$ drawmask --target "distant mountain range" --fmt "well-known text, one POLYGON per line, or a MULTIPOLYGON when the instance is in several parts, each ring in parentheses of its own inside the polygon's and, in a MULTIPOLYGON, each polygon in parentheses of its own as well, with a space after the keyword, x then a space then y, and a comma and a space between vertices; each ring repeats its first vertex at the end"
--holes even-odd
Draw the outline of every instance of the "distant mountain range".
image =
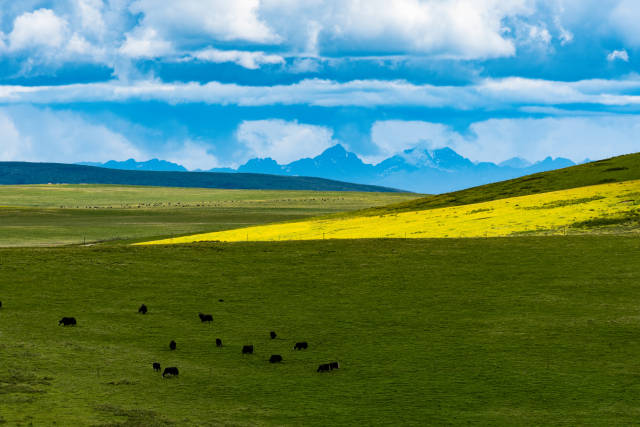
POLYGON ((77 164, 81 165, 99 167, 113 169, 128 170, 151 171, 163 171, 184 172, 188 169, 178 164, 163 160, 153 159, 142 162, 138 162, 133 159, 129 159, 125 161, 119 161, 111 160, 104 163, 94 162, 82 162, 77 164))
MULTIPOLYGON (((305 158, 283 165, 270 158, 254 158, 236 169, 212 169, 211 172, 230 172, 253 173, 293 176, 308 176, 402 189, 423 193, 442 193, 518 177, 534 173, 557 169, 576 165, 571 160, 562 158, 553 159, 549 157, 534 164, 517 157, 497 164, 489 162, 475 163, 448 148, 429 150, 417 148, 406 150, 375 165, 365 163, 355 154, 347 151, 343 146, 339 144, 329 148, 315 158, 305 158)), ((184 167, 178 164, 156 159, 141 163, 130 159, 123 162, 111 161, 104 163, 83 163, 108 168, 135 170, 185 171, 184 167)))

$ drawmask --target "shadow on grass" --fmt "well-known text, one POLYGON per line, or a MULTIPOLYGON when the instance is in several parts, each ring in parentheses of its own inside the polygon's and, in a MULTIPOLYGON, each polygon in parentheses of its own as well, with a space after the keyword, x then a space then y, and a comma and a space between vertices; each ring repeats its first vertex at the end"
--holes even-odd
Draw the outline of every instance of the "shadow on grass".
POLYGON ((11 370, 5 375, 0 376, 0 395, 21 394, 32 394, 45 393, 46 391, 38 386, 49 386, 52 378, 46 377, 39 378, 34 374, 16 370, 11 370))
POLYGON ((136 427, 159 426, 175 425, 176 423, 165 418, 153 411, 138 409, 127 409, 110 405, 101 405, 96 407, 96 409, 106 415, 125 419, 123 421, 94 425, 94 427, 136 427))

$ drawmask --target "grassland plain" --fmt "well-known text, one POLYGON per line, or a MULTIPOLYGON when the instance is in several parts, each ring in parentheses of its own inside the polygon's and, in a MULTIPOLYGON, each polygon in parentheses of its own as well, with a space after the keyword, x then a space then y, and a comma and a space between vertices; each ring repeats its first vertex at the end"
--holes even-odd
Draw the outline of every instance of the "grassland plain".
POLYGON ((636 423, 640 414, 640 257, 638 238, 621 236, 550 236, 500 239, 377 240, 215 244, 134 247, 121 245, 86 247, 0 249, 0 401, 0 418, 10 425, 301 425, 461 424, 524 425, 619 425, 636 423), (150 368, 153 361, 180 367, 180 378, 164 380, 150 368), (329 374, 316 374, 317 363, 338 360, 342 368, 329 374), (78 318, 78 327, 57 327, 57 320, 66 314, 78 318), (214 319, 212 326, 200 324, 197 312, 212 312, 214 319), (290 350, 296 340, 308 340, 310 349, 299 353, 290 350), (239 347, 252 342, 257 354, 242 357, 239 347), (266 360, 276 352, 284 357, 282 365, 271 365, 266 360), (150 307, 145 317, 135 312, 142 301, 150 307), (170 353, 167 343, 175 338, 179 349, 170 353), (215 348, 215 337, 223 338, 224 348, 215 348), (279 339, 269 340, 268 331, 277 330, 279 339))
POLYGON ((640 214, 640 181, 627 181, 619 183, 604 184, 465 205, 372 216, 368 215, 313 219, 266 225, 145 242, 140 244, 174 244, 204 241, 219 241, 228 242, 249 240, 256 241, 375 238, 400 238, 487 237, 505 236, 528 232, 565 233, 568 228, 586 229, 599 224, 621 224, 634 223, 636 230, 640 214))
POLYGON ((365 208, 415 198, 416 194, 394 193, 229 190, 96 185, 32 185, 26 186, 0 186, 0 246, 47 246, 111 240, 140 239, 227 229, 259 224, 305 218, 311 216, 365 208))

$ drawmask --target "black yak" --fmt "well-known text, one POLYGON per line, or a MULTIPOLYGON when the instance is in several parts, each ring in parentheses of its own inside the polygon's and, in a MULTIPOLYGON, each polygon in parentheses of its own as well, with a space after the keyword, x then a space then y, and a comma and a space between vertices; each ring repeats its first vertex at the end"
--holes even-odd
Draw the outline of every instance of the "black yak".
POLYGON ((213 320, 213 318, 211 314, 207 314, 199 313, 198 315, 202 323, 203 322, 212 322, 213 320))
POLYGON ((176 367, 168 367, 166 368, 165 368, 162 375, 163 377, 170 376, 178 376, 179 374, 178 368, 176 367))
POLYGON ((298 350, 307 349, 308 347, 308 343, 306 342, 297 342, 294 346, 294 350, 298 350))
POLYGON ((222 340, 220 338, 216 338, 216 346, 218 347, 222 347, 222 340))
POLYGON ((339 363, 337 362, 331 362, 330 365, 331 370, 335 369, 339 369, 339 363))
POLYGON ((173 340, 172 340, 169 345, 170 350, 175 350, 176 348, 176 342, 173 340))
POLYGON ((63 317, 59 322, 58 324, 60 325, 67 326, 75 326, 77 323, 75 318, 73 317, 63 317))
POLYGON ((144 304, 143 304, 139 307, 138 312, 138 313, 143 314, 143 315, 147 313, 148 310, 146 305, 144 304))
POLYGON ((317 369, 317 372, 329 372, 331 369, 330 364, 326 363, 325 364, 321 364, 317 369))
POLYGON ((270 337, 271 339, 275 339, 277 336, 276 332, 272 331, 270 333, 270 337))
POLYGON ((271 355, 270 359, 269 360, 270 363, 277 363, 282 362, 282 356, 280 355, 271 355))
POLYGON ((254 346, 252 345, 244 345, 242 349, 242 354, 253 354, 254 348, 254 346))
POLYGON ((161 370, 161 366, 160 363, 156 362, 155 363, 154 361, 153 366, 154 371, 159 372, 161 370))

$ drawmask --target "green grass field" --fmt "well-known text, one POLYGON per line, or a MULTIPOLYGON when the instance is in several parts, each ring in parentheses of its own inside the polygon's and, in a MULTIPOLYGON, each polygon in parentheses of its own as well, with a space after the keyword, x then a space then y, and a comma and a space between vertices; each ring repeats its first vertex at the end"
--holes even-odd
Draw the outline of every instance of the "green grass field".
POLYGON ((640 415, 640 261, 637 238, 614 236, 570 236, 445 240, 377 240, 143 247, 113 246, 0 249, 0 418, 9 425, 284 425, 476 424, 543 425, 619 425, 635 423, 640 415), (180 367, 180 378, 164 380, 150 368, 153 361, 180 367), (318 363, 339 360, 342 369, 326 374, 315 373, 318 363), (76 316, 78 327, 57 327, 59 317, 76 316), (296 340, 307 340, 311 348, 300 353, 290 350, 296 340), (212 326, 200 324, 198 311, 213 313, 212 326), (241 356, 241 344, 255 344, 255 355, 241 356), (284 356, 281 366, 266 361, 275 352, 284 356), (145 317, 135 312, 143 301, 151 310, 145 317), (175 353, 167 349, 171 338, 179 344, 175 353), (224 348, 215 348, 215 337, 223 338, 224 348), (280 338, 270 341, 268 331, 276 330, 280 338))
POLYGON ((118 426, 309 425, 627 425, 637 423, 640 415, 640 257, 638 237, 609 229, 609 235, 527 236, 483 239, 391 240, 339 240, 291 242, 134 246, 128 243, 147 239, 302 218, 368 208, 366 214, 453 205, 593 184, 604 181, 640 178, 640 156, 623 157, 411 202, 415 194, 272 192, 101 186, 0 186, 0 247, 0 251, 0 425, 118 426), (153 362, 180 368, 179 378, 164 379, 150 367, 153 362), (338 360, 342 368, 327 374, 315 373, 318 364, 338 360), (56 324, 62 316, 76 316, 79 326, 64 328, 56 324), (213 313, 213 325, 201 324, 197 312, 213 313), (241 356, 243 344, 255 344, 255 355, 241 356), (309 341, 308 351, 292 351, 294 342, 309 341), (282 354, 283 364, 268 364, 270 354, 282 354), (150 308, 147 316, 136 313, 142 302, 150 308), (108 241, 92 245, 76 245, 83 240, 108 241), (174 338, 179 348, 171 353, 167 344, 174 338), (217 336, 225 342, 221 349, 214 346, 217 336), (276 340, 268 339, 271 329, 279 333, 276 340))
POLYGON ((110 240, 131 240, 220 230, 273 222, 301 219, 316 215, 360 209, 413 199, 419 195, 407 193, 375 193, 341 192, 230 190, 94 185, 34 185, 30 186, 0 186, 0 246, 44 246, 74 244, 110 240))

